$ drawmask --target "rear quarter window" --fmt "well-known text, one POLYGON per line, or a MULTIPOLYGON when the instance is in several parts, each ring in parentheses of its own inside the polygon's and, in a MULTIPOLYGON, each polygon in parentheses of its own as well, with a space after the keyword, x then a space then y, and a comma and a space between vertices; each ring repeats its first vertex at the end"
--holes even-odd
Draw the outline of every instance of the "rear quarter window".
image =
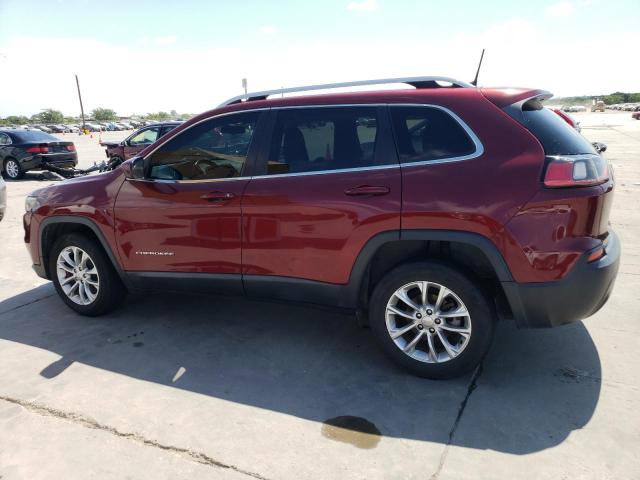
POLYGON ((401 163, 410 163, 460 158, 464 158, 476 153, 478 148, 470 136, 461 124, 447 112, 439 108, 424 106, 391 106, 390 110, 394 134, 399 157, 401 163))
POLYGON ((512 105, 505 108, 506 112, 534 135, 542 145, 546 155, 565 155, 588 154, 596 154, 594 148, 582 135, 569 125, 556 113, 542 106, 542 102, 534 99, 523 104, 522 108, 512 105))

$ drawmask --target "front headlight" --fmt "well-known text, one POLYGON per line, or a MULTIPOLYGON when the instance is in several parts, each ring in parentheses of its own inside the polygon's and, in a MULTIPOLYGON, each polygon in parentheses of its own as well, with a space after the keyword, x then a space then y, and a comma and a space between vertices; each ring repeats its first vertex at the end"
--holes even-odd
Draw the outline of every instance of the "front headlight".
POLYGON ((38 197, 30 195, 26 197, 25 202, 25 211, 28 212, 32 212, 36 210, 40 205, 40 201, 39 201, 38 197))

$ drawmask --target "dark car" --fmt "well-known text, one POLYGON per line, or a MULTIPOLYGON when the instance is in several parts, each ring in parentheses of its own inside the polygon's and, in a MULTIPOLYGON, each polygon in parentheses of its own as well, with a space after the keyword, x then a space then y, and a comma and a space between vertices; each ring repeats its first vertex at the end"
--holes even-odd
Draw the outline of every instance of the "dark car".
POLYGON ((183 123, 178 121, 163 122, 140 128, 133 133, 123 141, 102 141, 101 145, 106 147, 105 152, 107 157, 113 160, 120 161, 127 160, 132 157, 167 133, 183 123))
POLYGON ((74 167, 77 165, 77 154, 73 142, 61 140, 44 132, 35 130, 0 129, 0 165, 5 178, 13 180, 20 179, 26 171, 42 169, 43 161, 62 168, 74 167))
POLYGON ((208 292, 327 305, 356 312, 391 359, 412 372, 430 378, 453 377, 476 367, 489 348, 498 317, 511 318, 520 328, 551 327, 579 320, 597 312, 609 298, 618 270, 621 246, 607 219, 613 202, 614 178, 608 163, 585 138, 542 104, 552 94, 536 89, 485 89, 452 79, 441 87, 442 76, 305 87, 242 95, 188 121, 110 172, 65 181, 30 194, 24 219, 25 239, 37 274, 53 281, 61 300, 81 315, 99 315, 117 306, 127 291, 164 289, 188 292, 208 292), (281 93, 326 88, 402 82, 416 88, 279 98, 281 93))

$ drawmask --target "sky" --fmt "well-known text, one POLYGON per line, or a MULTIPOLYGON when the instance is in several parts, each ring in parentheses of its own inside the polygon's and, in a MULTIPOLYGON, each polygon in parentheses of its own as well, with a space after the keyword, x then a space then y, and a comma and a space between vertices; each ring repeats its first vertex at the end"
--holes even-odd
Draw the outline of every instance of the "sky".
POLYGON ((377 0, 268 1, 244 0, 174 1, 9 0, 0 0, 0 116, 33 114, 50 107, 72 116, 80 115, 74 74, 78 74, 86 112, 98 107, 112 108, 121 116, 171 110, 195 114, 213 108, 226 99, 242 93, 241 78, 247 78, 249 91, 374 78, 437 75, 472 81, 482 47, 487 49, 479 79, 479 86, 521 86, 548 89, 557 96, 606 94, 616 91, 640 91, 640 0, 483 1, 377 0))

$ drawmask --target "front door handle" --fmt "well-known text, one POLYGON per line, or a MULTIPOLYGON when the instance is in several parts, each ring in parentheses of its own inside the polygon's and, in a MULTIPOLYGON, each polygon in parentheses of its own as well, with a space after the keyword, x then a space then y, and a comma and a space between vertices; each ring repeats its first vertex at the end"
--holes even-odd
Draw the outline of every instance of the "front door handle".
POLYGON ((353 187, 345 189, 344 193, 349 196, 378 196, 385 195, 390 193, 390 188, 385 186, 360 185, 360 186, 353 187))
POLYGON ((228 192, 217 191, 213 191, 205 194, 199 198, 206 200, 210 202, 221 202, 228 201, 234 198, 236 196, 232 193, 228 192))

